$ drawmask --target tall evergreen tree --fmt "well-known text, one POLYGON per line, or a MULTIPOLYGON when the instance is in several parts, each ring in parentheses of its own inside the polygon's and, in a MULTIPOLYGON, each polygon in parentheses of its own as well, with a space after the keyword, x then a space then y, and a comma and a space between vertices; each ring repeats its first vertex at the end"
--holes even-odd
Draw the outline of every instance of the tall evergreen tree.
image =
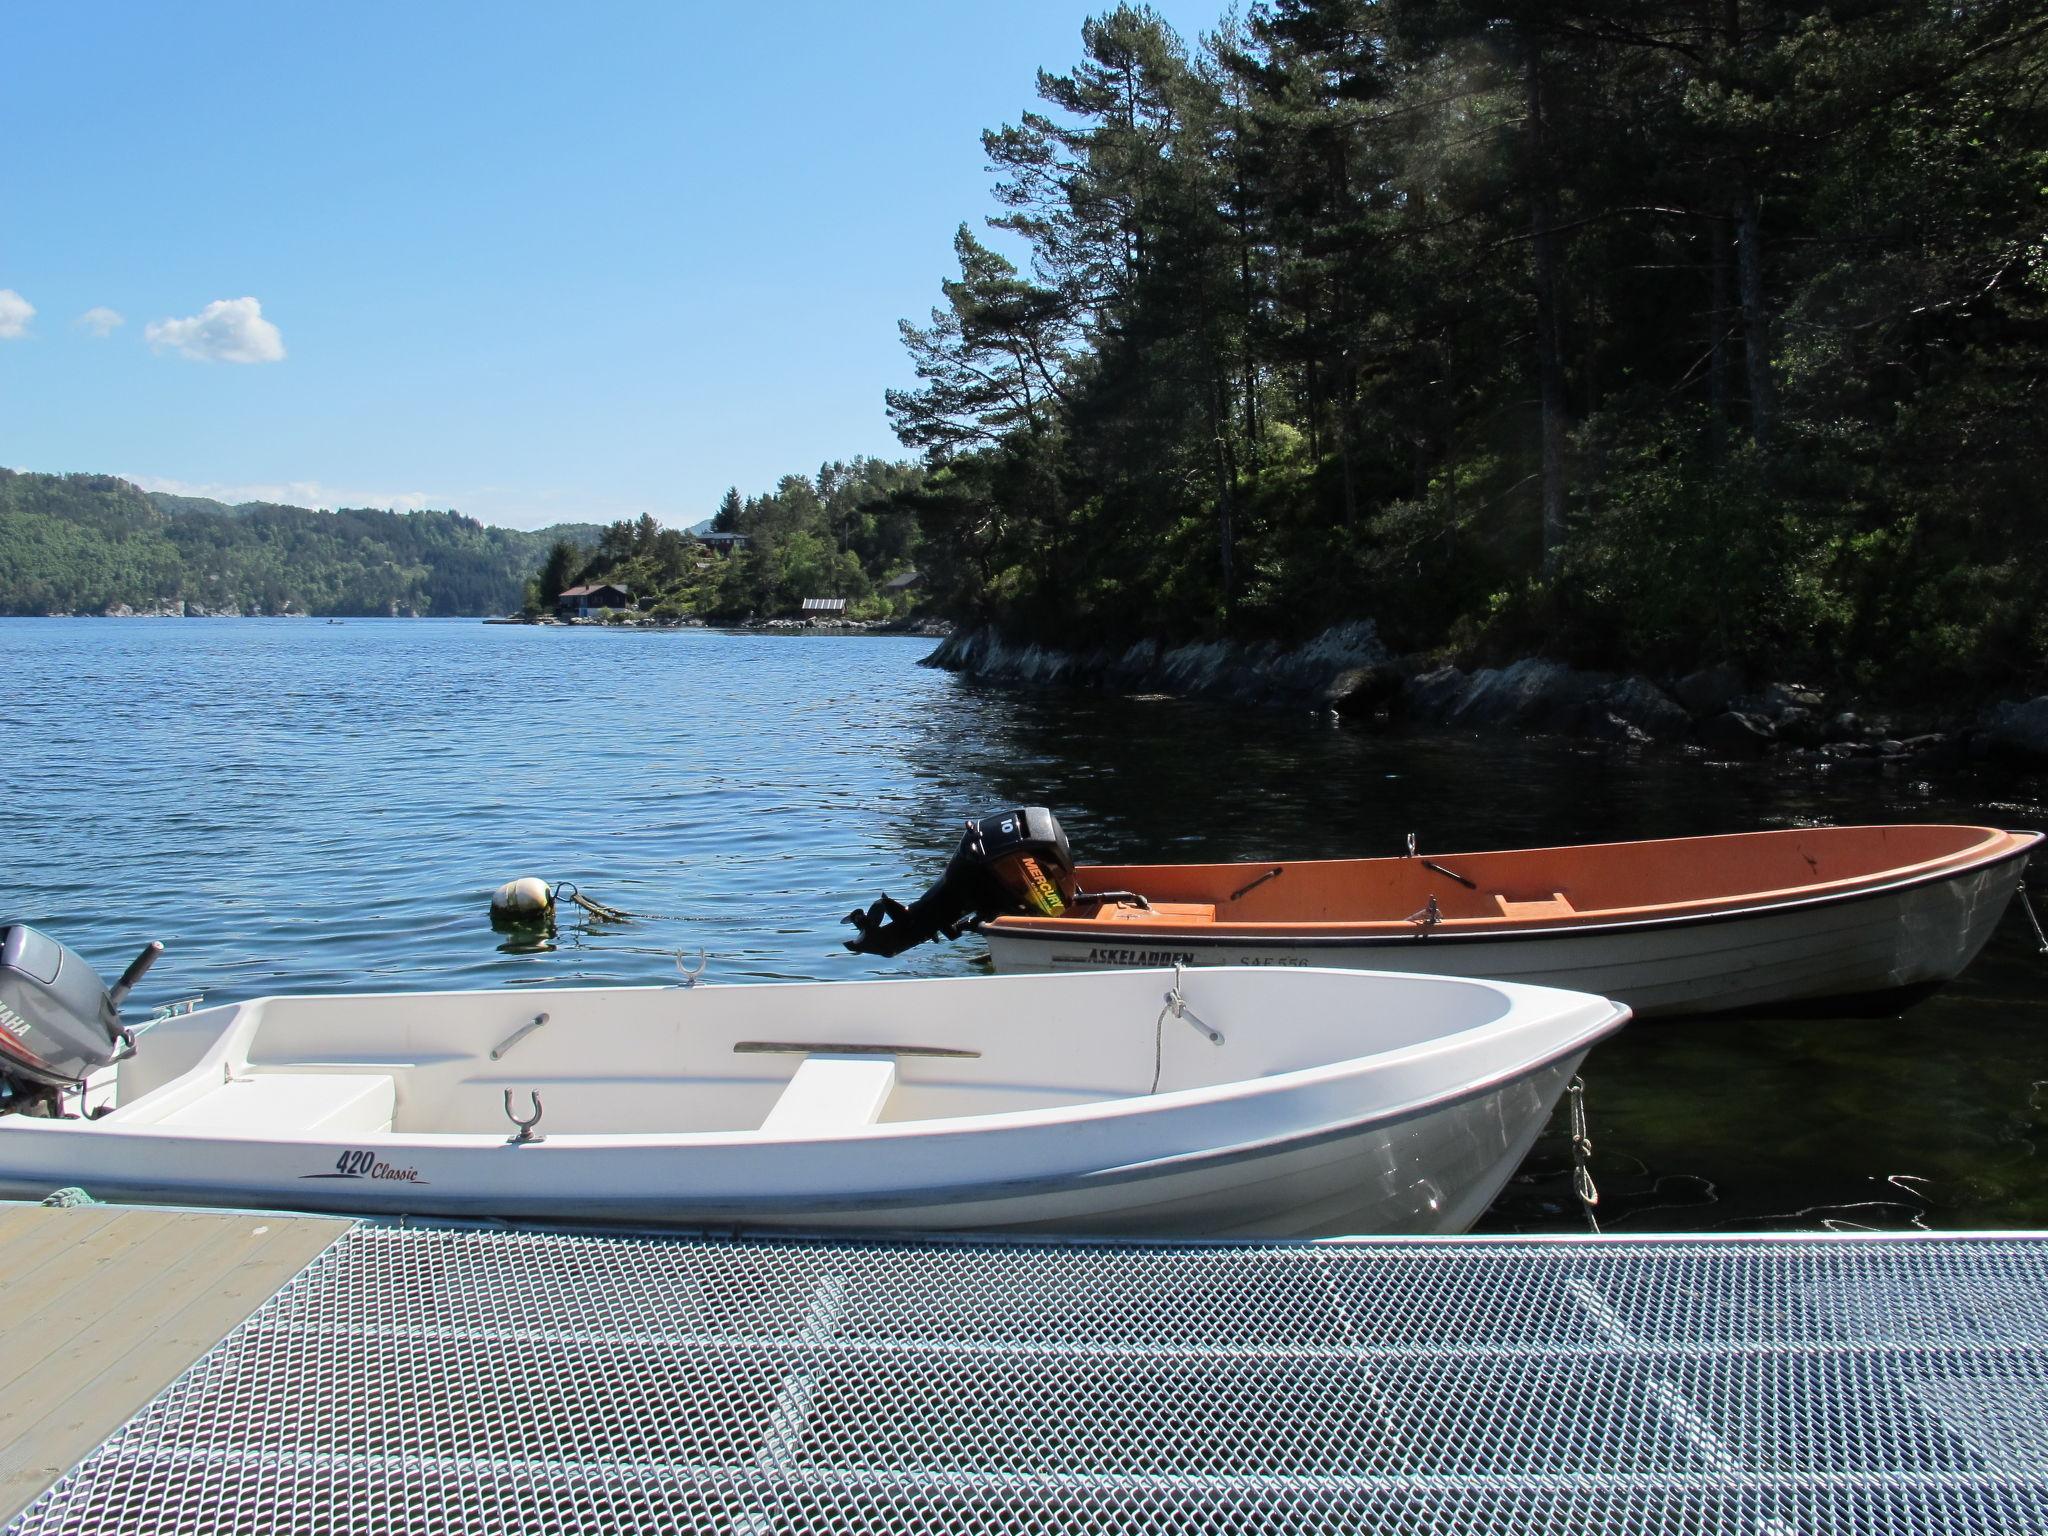
POLYGON ((584 559, 583 552, 566 540, 556 540, 549 549, 538 578, 540 599, 543 607, 552 607, 564 589, 574 584, 584 559))

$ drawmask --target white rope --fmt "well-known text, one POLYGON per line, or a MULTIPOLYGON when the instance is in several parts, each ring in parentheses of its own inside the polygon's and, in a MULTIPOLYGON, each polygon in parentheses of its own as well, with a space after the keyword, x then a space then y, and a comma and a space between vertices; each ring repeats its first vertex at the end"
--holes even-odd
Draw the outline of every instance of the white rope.
POLYGON ((1221 1046, 1226 1042, 1223 1034, 1211 1026, 1188 1006, 1182 992, 1183 965, 1178 961, 1173 966, 1174 978, 1172 988, 1164 996, 1164 1004, 1155 1022, 1155 1064, 1152 1082, 1147 1094, 1156 1094, 1160 1082, 1163 1059, 1163 1026, 1169 1016, 1190 1022, 1208 1038, 1212 1045, 1221 1046))

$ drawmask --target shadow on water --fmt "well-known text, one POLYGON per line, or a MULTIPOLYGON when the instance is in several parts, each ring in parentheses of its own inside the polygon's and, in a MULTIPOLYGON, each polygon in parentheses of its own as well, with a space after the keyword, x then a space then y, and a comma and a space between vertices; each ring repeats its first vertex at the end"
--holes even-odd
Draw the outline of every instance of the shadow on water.
MULTIPOLYGON (((221 1000, 270 992, 668 982, 703 949, 713 981, 974 973, 988 968, 979 944, 934 944, 887 963, 846 954, 839 916, 883 891, 913 897, 939 872, 966 816, 1012 802, 1054 806, 1086 862, 1396 854, 1410 830, 1432 851, 1705 833, 1814 822, 1957 820, 2048 827, 2048 783, 1981 770, 1929 782, 1904 773, 1846 776, 1557 739, 1386 732, 1316 716, 1156 698, 993 689, 915 666, 930 643, 901 639, 549 630, 434 622, 0 621, 0 665, 35 682, 0 705, 10 747, 10 835, 0 846, 0 884, 11 912, 56 931, 110 971, 146 936, 171 944, 137 1001, 144 1007, 203 989, 221 1000), (487 923, 488 892, 524 874, 574 882, 603 902, 644 916, 615 925, 564 912, 545 943, 511 941, 487 923)), ((2048 1225, 2048 962, 2016 915, 1961 981, 1900 1017, 1870 1021, 1677 1019, 1632 1026, 1597 1050, 1585 1068, 1602 1224, 1611 1230, 2048 1225)), ((1583 1230, 1561 1126, 1553 1126, 1482 1225, 1487 1230, 1583 1230)))
MULTIPOLYGON (((962 685, 992 735, 978 770, 1001 800, 1042 800, 1057 807, 1084 861, 1182 861, 1396 854, 1415 830, 1425 850, 1443 851, 1701 834, 1812 823, 1942 820, 2048 827, 2042 778, 1980 768, 1933 782, 1909 773, 1857 771, 1851 776, 1556 738, 1379 731, 1311 715, 1245 711, 1190 701, 1001 692, 962 685)), ((1645 1021, 1602 1045, 1586 1065, 1599 1225, 1611 1231, 2048 1226, 2048 963, 2017 910, 1958 982, 1899 1015, 1874 1019, 1708 1018, 1645 1021)), ((1585 1230, 1571 1181, 1572 1153, 1560 1116, 1479 1227, 1499 1232, 1585 1230)))

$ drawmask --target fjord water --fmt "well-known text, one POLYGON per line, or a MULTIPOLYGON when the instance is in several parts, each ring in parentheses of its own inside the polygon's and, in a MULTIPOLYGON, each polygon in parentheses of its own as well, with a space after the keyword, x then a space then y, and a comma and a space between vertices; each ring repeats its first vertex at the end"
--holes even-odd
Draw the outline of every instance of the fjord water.
MULTIPOLYGON (((993 689, 915 665, 933 644, 923 639, 493 627, 462 621, 0 620, 0 736, 9 816, 0 851, 0 915, 45 926, 112 976, 148 937, 168 945, 132 1009, 202 992, 219 1001, 277 992, 668 982, 679 950, 719 981, 972 973, 986 964, 971 938, 881 962, 846 954, 838 917, 882 891, 908 900, 938 873, 966 815, 1013 802, 1054 806, 1086 862, 1394 854, 1414 829, 1426 851, 1692 834, 1822 822, 1956 819, 2017 827, 2048 826, 2048 781, 1984 768, 1927 782, 1909 772, 1844 776, 1548 738, 1391 733, 1317 717, 1171 700, 993 689), (489 890, 525 873, 569 882, 637 918, 614 927, 567 915, 549 948, 511 943, 486 921, 489 890)), ((1615 1231, 2048 1226, 2048 963, 2016 910, 1962 980, 1902 1016, 1874 1021, 1651 1020, 1599 1047, 1585 1068, 1602 1226, 1615 1231)), ((1538 1146, 1481 1229, 1582 1231, 1561 1121, 1538 1146)), ((1101 1021, 1103 1029, 1151 1029, 1151 1017, 1101 1021)))

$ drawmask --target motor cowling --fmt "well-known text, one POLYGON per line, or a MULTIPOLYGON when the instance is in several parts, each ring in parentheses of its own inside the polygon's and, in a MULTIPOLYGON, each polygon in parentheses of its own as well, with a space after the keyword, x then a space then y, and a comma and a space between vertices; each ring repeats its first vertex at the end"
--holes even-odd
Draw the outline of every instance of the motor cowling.
POLYGON ((961 925, 970 918, 981 922, 1002 915, 1062 916, 1072 907, 1075 893, 1074 864, 1065 833, 1050 809, 1026 806, 970 820, 940 879, 908 907, 884 895, 864 910, 850 911, 843 920, 859 930, 858 937, 844 942, 852 952, 890 957, 939 935, 957 939, 961 925))
POLYGON ((147 946, 112 989, 107 987, 84 959, 62 944, 24 923, 0 925, 0 1112, 36 1102, 48 1103, 57 1091, 74 1086, 90 1071, 119 1059, 129 1048, 132 1039, 120 1022, 120 1004, 162 950, 160 943, 147 946))

